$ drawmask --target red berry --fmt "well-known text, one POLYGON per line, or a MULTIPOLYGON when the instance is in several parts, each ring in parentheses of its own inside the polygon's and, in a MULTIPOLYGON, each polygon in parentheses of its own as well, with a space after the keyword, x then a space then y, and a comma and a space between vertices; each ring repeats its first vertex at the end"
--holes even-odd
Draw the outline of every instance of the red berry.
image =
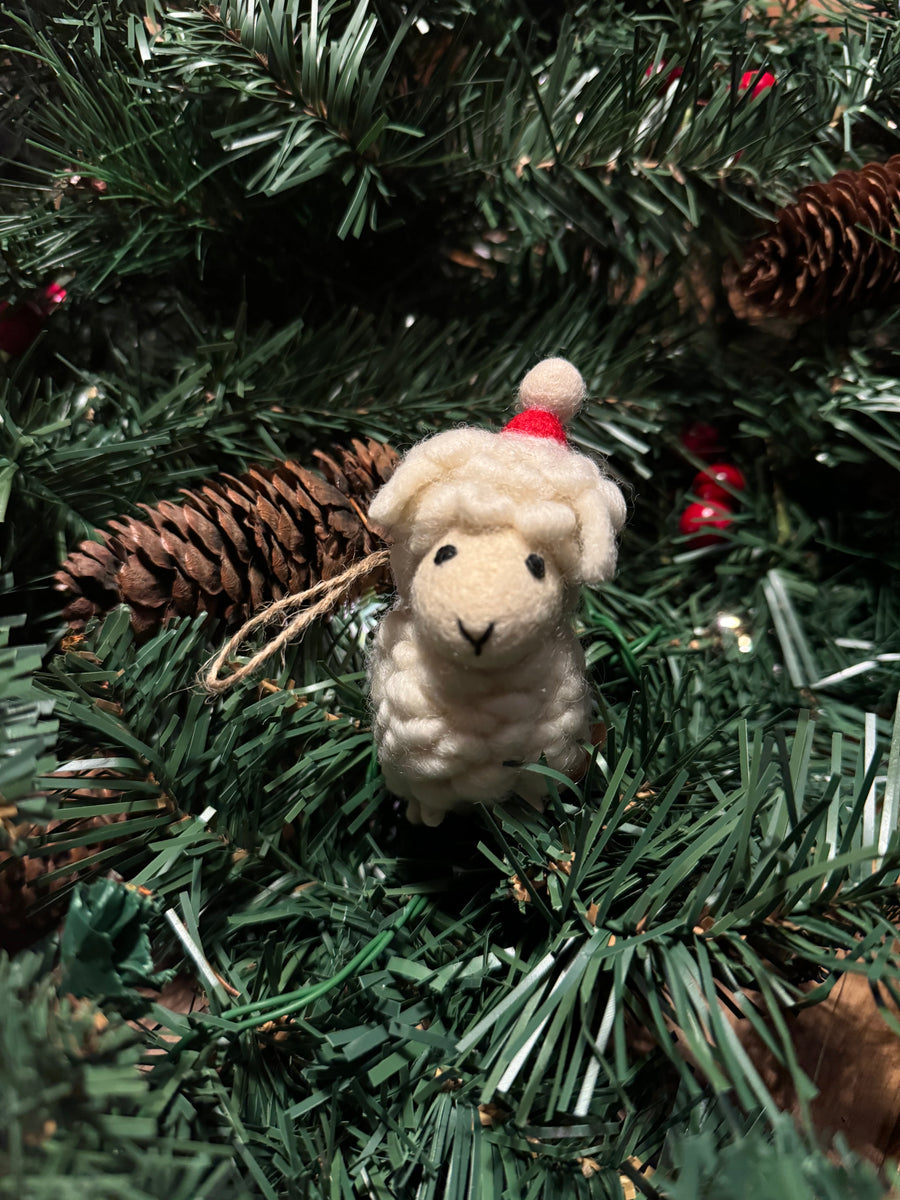
POLYGON ((63 302, 67 294, 65 288, 54 282, 41 291, 12 305, 6 300, 0 301, 0 356, 13 357, 23 354, 35 340, 43 328, 46 317, 63 302))
POLYGON ((44 289, 43 294, 42 307, 49 312, 57 305, 62 303, 66 299, 67 291, 60 283, 53 282, 44 289))
POLYGON ((776 78, 771 72, 748 71, 743 74, 739 83, 739 91, 745 91, 753 85, 751 93, 751 100, 755 100, 758 96, 776 84, 776 78))
POLYGON ((747 484, 741 471, 730 463, 714 463, 695 476, 691 490, 699 499, 709 501, 728 501, 735 491, 743 491, 747 484))
POLYGON ((0 353, 13 357, 23 354, 36 339, 44 324, 44 315, 35 303, 28 300, 12 306, 4 301, 0 310, 0 353))
POLYGON ((691 548, 699 548, 719 543, 726 540, 722 532, 731 526, 733 519, 733 512, 726 504, 716 501, 706 501, 690 503, 682 514, 679 523, 680 532, 690 538, 691 548))
POLYGON ((698 458, 705 459, 711 458, 720 452, 719 433, 715 426, 705 422, 698 421, 685 428, 681 434, 681 442, 686 451, 698 458))
MULTIPOLYGON (((664 80, 658 89, 658 94, 663 95, 679 80, 683 73, 683 67, 675 67, 670 69, 666 75, 664 80)), ((645 78, 650 79, 654 74, 658 75, 664 71, 668 64, 666 60, 662 60, 656 64, 647 67, 645 71, 645 78)))

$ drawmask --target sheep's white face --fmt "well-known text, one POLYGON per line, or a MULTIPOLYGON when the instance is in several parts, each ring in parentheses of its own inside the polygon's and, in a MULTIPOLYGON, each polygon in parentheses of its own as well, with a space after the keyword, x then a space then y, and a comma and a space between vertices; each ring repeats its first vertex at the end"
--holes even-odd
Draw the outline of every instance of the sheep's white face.
POLYGON ((453 528, 436 543, 417 566, 410 595, 417 634, 444 657, 474 669, 488 670, 509 667, 524 660, 557 633, 565 615, 565 583, 553 561, 542 550, 528 544, 516 530, 510 528, 473 534, 453 528))

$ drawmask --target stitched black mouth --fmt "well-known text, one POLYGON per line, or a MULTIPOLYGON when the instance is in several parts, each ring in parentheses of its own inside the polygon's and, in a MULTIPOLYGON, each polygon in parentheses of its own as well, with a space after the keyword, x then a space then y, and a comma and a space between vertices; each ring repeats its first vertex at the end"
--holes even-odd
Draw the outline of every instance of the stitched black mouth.
POLYGON ((476 639, 468 632, 460 619, 458 619, 458 627, 463 636, 473 647, 476 656, 480 655, 484 646, 494 629, 494 622, 491 622, 480 638, 476 639))

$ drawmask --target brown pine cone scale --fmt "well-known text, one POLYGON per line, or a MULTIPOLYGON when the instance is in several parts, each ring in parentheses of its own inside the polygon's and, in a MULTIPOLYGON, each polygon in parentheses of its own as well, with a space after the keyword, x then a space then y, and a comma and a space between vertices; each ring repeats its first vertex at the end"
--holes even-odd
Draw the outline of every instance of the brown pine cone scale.
POLYGON ((365 515, 374 491, 389 478, 398 457, 386 443, 354 440, 350 447, 314 453, 321 475, 289 460, 270 468, 255 467, 239 478, 227 474, 180 493, 184 502, 141 505, 146 518, 121 517, 111 521, 100 542, 85 541, 66 559, 55 576, 55 587, 68 597, 62 613, 74 630, 80 630, 88 619, 124 602, 131 606, 133 627, 142 637, 154 633, 167 618, 206 612, 230 626, 237 626, 263 605, 335 576, 358 559, 381 547, 380 539, 369 527, 365 515))

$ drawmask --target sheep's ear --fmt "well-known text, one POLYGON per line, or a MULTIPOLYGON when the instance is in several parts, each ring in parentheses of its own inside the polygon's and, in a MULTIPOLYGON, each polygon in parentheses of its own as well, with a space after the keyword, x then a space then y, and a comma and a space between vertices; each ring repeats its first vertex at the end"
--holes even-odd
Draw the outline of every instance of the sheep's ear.
POLYGON ((439 434, 415 445, 403 458, 386 484, 377 492, 370 505, 369 522, 384 536, 396 540, 404 538, 415 523, 418 506, 428 490, 436 483, 446 481, 484 439, 496 436, 476 429, 458 429, 439 434))
POLYGON ((403 530, 412 525, 417 501, 423 493, 439 476, 437 465, 425 454, 421 453, 423 446, 415 446, 402 460, 386 484, 379 489, 369 507, 369 521, 378 532, 389 539, 403 536, 403 530))
POLYGON ((625 522, 626 506, 622 493, 616 484, 609 479, 601 476, 594 487, 589 488, 579 496, 576 502, 582 545, 580 563, 581 582, 588 584, 597 584, 611 579, 615 570, 617 555, 616 536, 621 530, 625 522))

